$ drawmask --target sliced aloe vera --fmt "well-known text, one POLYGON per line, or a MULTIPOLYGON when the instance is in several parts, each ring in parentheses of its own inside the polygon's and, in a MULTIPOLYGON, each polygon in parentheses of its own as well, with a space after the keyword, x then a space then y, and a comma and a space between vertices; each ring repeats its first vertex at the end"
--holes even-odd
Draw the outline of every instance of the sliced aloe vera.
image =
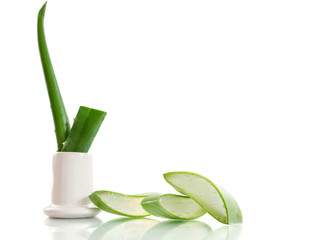
POLYGON ((107 222, 98 227, 90 236, 89 240, 121 240, 119 239, 128 240, 140 240, 147 231, 154 226, 160 222, 152 219, 142 218, 118 218, 120 219, 115 219, 107 222))
POLYGON ((212 216, 219 221, 225 224, 229 224, 242 223, 242 216, 240 208, 238 204, 234 198, 224 189, 218 185, 217 186, 208 179, 198 174, 189 172, 172 172, 164 174, 165 180, 170 184, 178 191, 187 195, 194 200, 212 216))
POLYGON ((119 215, 131 217, 145 217, 151 214, 145 211, 141 205, 141 201, 145 198, 155 193, 132 195, 127 195, 115 192, 109 191, 94 191, 89 197, 92 202, 100 209, 107 212, 119 215))
POLYGON ((200 217, 207 212, 202 208, 193 200, 189 196, 185 196, 170 194, 165 194, 163 195, 155 195, 144 198, 141 204, 144 209, 148 212, 155 216, 173 219, 178 219, 189 220, 194 219, 200 217))

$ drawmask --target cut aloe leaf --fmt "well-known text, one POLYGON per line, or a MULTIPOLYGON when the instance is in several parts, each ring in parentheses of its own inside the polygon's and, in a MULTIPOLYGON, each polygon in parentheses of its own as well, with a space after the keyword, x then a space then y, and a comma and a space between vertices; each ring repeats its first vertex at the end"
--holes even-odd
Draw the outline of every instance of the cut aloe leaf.
POLYGON ((66 140, 63 145, 62 152, 81 152, 86 153, 88 152, 95 137, 106 115, 106 112, 91 108, 81 106, 74 120, 74 122, 70 132, 66 140))
POLYGON ((207 212, 202 208, 193 200, 189 196, 185 196, 170 194, 165 194, 163 195, 155 195, 144 198, 141 204, 144 209, 148 212, 155 216, 173 219, 178 219, 189 220, 194 219, 200 217, 207 212))
POLYGON ((229 224, 242 223, 242 216, 240 208, 238 204, 234 198, 224 189, 218 185, 217 186, 208 179, 198 174, 189 172, 172 172, 164 174, 165 180, 170 184, 178 191, 187 195, 194 200, 212 216, 219 221, 225 224, 229 224))
POLYGON ((127 195, 115 192, 109 191, 96 191, 89 196, 89 197, 92 202, 100 209, 107 212, 119 215, 131 217, 145 217, 151 214, 145 211, 141 205, 141 201, 145 198, 155 193, 144 194, 132 195, 127 195))
POLYGON ((183 239, 188 240, 204 240, 212 231, 209 225, 205 223, 197 221, 189 221, 173 220, 164 221, 159 223, 148 230, 144 235, 142 239, 143 240, 181 240, 183 239))
POLYGON ((130 218, 118 218, 120 219, 115 219, 107 222, 98 227, 90 236, 89 240, 121 240, 119 239, 128 240, 140 240, 147 231, 154 226, 160 222, 152 219, 142 218, 138 219, 130 218))

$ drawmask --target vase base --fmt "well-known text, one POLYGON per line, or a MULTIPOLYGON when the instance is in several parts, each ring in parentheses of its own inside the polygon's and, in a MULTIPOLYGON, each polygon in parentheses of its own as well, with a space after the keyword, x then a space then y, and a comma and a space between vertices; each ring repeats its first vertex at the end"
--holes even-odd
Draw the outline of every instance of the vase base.
POLYGON ((44 209, 44 213, 49 217, 54 218, 62 218, 66 219, 71 218, 88 218, 96 216, 100 211, 98 208, 91 206, 79 206, 63 205, 63 206, 51 204, 51 205, 47 207, 44 209))

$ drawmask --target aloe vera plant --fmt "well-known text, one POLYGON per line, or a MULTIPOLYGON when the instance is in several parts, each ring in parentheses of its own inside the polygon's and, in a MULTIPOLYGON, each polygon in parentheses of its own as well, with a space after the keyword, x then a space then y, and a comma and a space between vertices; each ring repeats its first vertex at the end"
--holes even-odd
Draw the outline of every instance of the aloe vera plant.
POLYGON ((86 107, 81 106, 75 119, 71 131, 70 129, 70 125, 63 101, 56 78, 50 57, 46 41, 44 26, 44 19, 46 10, 47 2, 46 2, 39 11, 37 25, 37 32, 39 51, 44 74, 49 98, 54 122, 57 142, 57 151, 72 152, 88 152, 91 145, 106 115, 106 112, 86 107))

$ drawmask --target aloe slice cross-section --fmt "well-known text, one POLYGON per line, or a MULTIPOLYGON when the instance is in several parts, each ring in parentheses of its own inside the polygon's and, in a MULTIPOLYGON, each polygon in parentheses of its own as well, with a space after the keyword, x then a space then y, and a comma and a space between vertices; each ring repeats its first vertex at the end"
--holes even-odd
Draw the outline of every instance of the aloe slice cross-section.
POLYGON ((212 216, 219 221, 225 224, 229 224, 242 223, 242 214, 239 206, 235 199, 224 189, 218 185, 217 186, 208 179, 198 174, 189 172, 172 172, 164 174, 165 180, 170 184, 178 191, 188 196, 194 200, 212 216))
POLYGON ((145 198, 149 196, 155 194, 153 193, 134 195, 128 195, 120 193, 109 191, 94 191, 89 197, 92 202, 100 209, 107 212, 119 215, 131 217, 145 217, 151 214, 145 211, 141 205, 141 201, 145 198))
POLYGON ((207 212, 202 208, 193 200, 190 197, 172 194, 165 194, 163 195, 155 195, 147 197, 141 202, 143 208, 148 212, 155 216, 173 219, 179 219, 188 220, 197 218, 205 214, 207 212))

